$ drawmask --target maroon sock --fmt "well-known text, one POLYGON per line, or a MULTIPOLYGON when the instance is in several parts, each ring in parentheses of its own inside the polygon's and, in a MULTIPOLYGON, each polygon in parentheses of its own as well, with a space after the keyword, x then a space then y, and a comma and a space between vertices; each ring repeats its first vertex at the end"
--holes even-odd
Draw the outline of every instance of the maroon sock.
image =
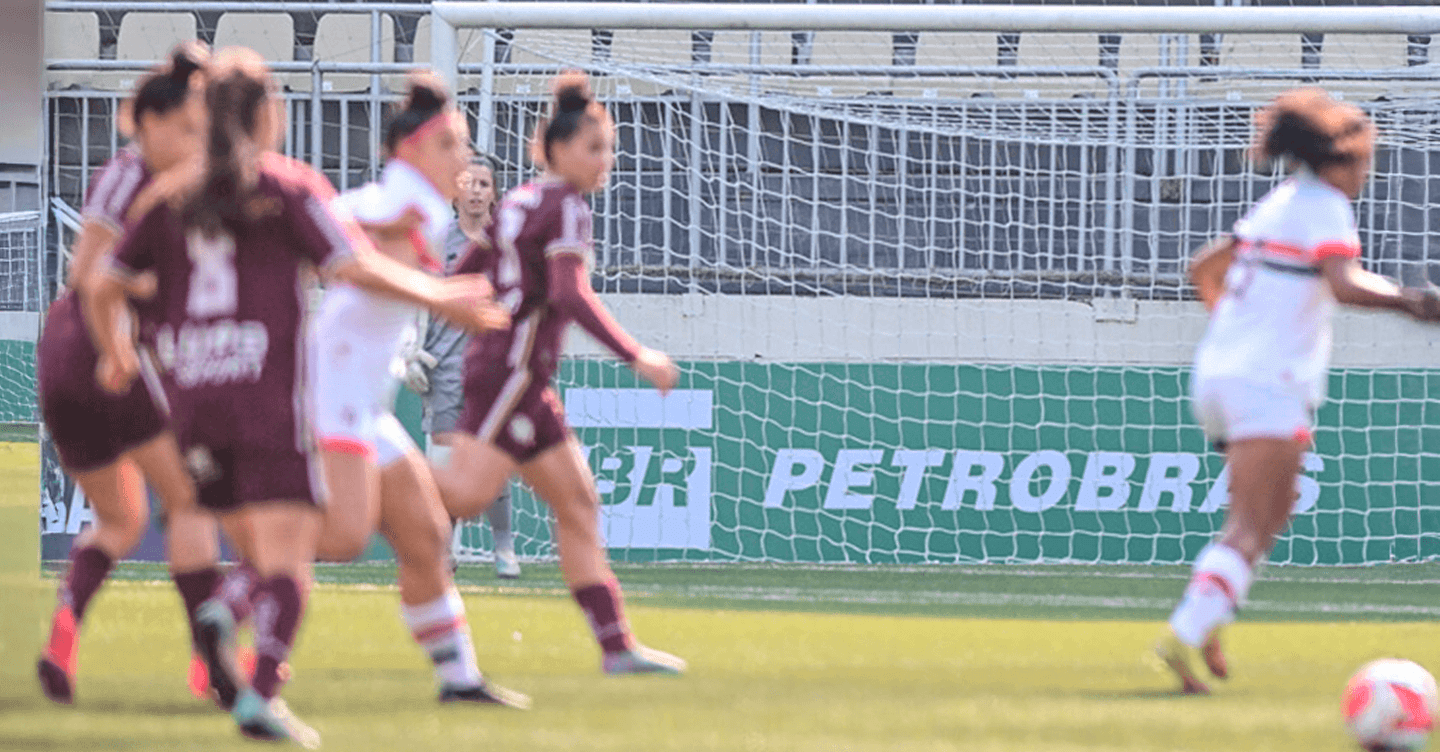
POLYGON ((217 567, 212 566, 197 571, 172 573, 172 578, 182 598, 191 629, 192 641, 195 637, 195 616, 200 605, 215 594, 221 580, 221 573, 217 567))
POLYGON ((256 589, 261 579, 257 570, 247 561, 241 560, 237 565, 231 568, 220 585, 219 596, 231 610, 237 624, 244 622, 250 615, 256 589))
POLYGON ((254 626, 257 657, 252 683, 255 691, 267 700, 275 696, 281 683, 279 668, 286 660, 293 645, 304 608, 300 587, 294 579, 285 575, 278 575, 265 580, 256 587, 254 598, 254 626))
POLYGON ((62 604, 70 605, 77 624, 82 620, 88 604, 105 580, 113 566, 114 562, 109 555, 99 548, 93 545, 72 550, 71 563, 59 596, 62 604))
POLYGON ((598 642, 605 653, 625 652, 633 647, 628 623, 623 614, 623 599, 617 581, 611 580, 604 583, 587 586, 573 591, 573 596, 586 615, 598 642))

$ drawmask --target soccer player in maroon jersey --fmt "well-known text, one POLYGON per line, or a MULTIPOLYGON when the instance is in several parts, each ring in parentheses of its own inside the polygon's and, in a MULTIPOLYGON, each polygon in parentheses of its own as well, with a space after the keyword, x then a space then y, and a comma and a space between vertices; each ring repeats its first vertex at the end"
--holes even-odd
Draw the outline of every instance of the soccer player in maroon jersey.
MULTIPOLYGON (((126 210, 154 174, 171 168, 199 151, 205 118, 200 93, 209 53, 202 45, 191 43, 174 48, 167 64, 142 78, 126 108, 131 145, 119 151, 94 175, 83 211, 83 225, 72 251, 67 288, 50 308, 37 352, 39 406, 65 471, 75 478, 95 513, 95 523, 78 536, 61 586, 49 640, 36 666, 43 691, 53 702, 73 702, 78 630, 88 605, 116 561, 132 550, 143 534, 148 514, 145 479, 157 490, 171 515, 194 505, 194 490, 168 427, 168 411, 162 386, 148 361, 141 361, 143 377, 121 394, 106 393, 95 382, 98 354, 87 332, 78 289, 88 283, 123 230, 126 210)), ((194 520, 184 533, 214 546, 216 534, 213 517, 194 520)), ((130 318, 121 321, 129 332, 130 318)))
POLYGON ((272 151, 284 133, 284 115, 264 61, 250 50, 232 47, 215 55, 205 96, 209 120, 204 160, 160 178, 138 198, 130 213, 139 219, 116 249, 110 267, 84 295, 95 316, 101 386, 120 392, 140 371, 133 342, 114 326, 124 310, 125 287, 139 272, 156 274, 156 297, 147 310, 173 411, 173 427, 196 483, 200 505, 240 521, 249 534, 248 550, 260 580, 251 597, 258 658, 253 679, 246 687, 235 668, 235 611, 219 592, 200 606, 196 617, 199 647, 208 664, 213 687, 246 736, 263 740, 290 740, 311 748, 319 744, 319 734, 296 718, 277 696, 281 667, 293 644, 303 612, 302 588, 315 553, 323 500, 304 403, 308 396, 302 332, 311 272, 422 305, 462 324, 475 326, 485 287, 471 277, 440 281, 379 255, 355 226, 326 208, 334 190, 315 172, 272 151))
POLYGON ((451 516, 464 519, 486 510, 516 471, 553 510, 562 575, 590 623, 603 652, 602 668, 609 674, 684 672, 684 660, 637 644, 624 617, 622 595, 598 532, 599 499, 592 473, 569 426, 551 381, 556 371, 565 330, 573 320, 664 393, 675 386, 679 371, 667 355, 639 345, 617 324, 591 289, 587 268, 593 257, 590 210, 583 195, 602 188, 613 163, 613 126, 605 110, 594 100, 584 74, 570 73, 557 78, 551 116, 538 127, 532 142, 532 158, 545 169, 541 178, 507 192, 490 227, 491 249, 478 248, 458 267, 460 272, 486 271, 495 289, 496 299, 511 313, 510 327, 475 337, 466 356, 464 405, 449 464, 435 472, 451 516))

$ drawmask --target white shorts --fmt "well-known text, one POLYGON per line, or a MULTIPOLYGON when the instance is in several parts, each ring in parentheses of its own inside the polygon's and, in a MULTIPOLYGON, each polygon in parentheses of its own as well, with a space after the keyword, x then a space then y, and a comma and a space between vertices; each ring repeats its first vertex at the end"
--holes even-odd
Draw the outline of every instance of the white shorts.
POLYGON ((314 424, 321 449, 374 457, 378 467, 385 467, 418 448, 391 410, 398 388, 398 381, 391 372, 392 347, 364 343, 359 338, 332 330, 311 335, 309 347, 314 424))
POLYGON ((1278 387, 1238 378, 1213 378, 1196 381, 1193 386, 1193 410, 1208 439, 1220 446, 1228 442, 1259 438, 1289 439, 1308 443, 1312 437, 1313 413, 1309 400, 1278 387))

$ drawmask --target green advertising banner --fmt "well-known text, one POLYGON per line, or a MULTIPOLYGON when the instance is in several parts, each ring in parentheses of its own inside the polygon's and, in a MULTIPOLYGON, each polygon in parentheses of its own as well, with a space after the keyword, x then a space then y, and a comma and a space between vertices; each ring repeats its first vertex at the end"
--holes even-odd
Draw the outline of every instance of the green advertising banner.
MULTIPOLYGON (((942 563, 983 561, 1186 562, 1217 532, 1228 500, 1222 456, 1210 450, 1189 412, 1183 368, 1026 367, 911 364, 771 364, 708 361, 682 364, 681 388, 664 400, 612 362, 568 361, 559 379, 562 395, 597 479, 604 503, 603 526, 613 557, 624 560, 761 560, 821 563, 942 563)), ((1337 565, 1440 557, 1440 512, 1429 483, 1440 473, 1440 372, 1348 369, 1332 376, 1331 400, 1319 414, 1315 445, 1298 486, 1294 522, 1274 551, 1275 562, 1337 565)), ((553 556, 546 515, 532 498, 520 498, 516 523, 523 556, 553 556)))

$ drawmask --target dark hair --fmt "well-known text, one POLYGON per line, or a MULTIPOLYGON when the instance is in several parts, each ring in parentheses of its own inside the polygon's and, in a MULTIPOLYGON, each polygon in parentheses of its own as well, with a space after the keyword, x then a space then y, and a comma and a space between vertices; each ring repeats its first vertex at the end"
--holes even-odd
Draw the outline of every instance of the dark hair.
POLYGON ((393 153, 400 143, 441 112, 448 105, 449 97, 444 82, 435 74, 428 72, 418 72, 410 75, 407 84, 407 96, 391 117, 384 130, 384 145, 387 152, 393 153))
POLYGON ((263 59, 247 48, 227 48, 216 55, 206 93, 206 102, 210 118, 204 172, 199 181, 199 187, 183 206, 182 217, 185 225, 212 236, 222 231, 237 232, 257 219, 258 205, 255 194, 264 146, 255 139, 262 108, 269 100, 274 84, 263 59))
POLYGON ((210 56, 207 48, 197 40, 178 44, 172 50, 167 63, 151 71, 138 82, 129 115, 134 126, 138 127, 143 114, 147 112, 163 115, 183 103, 190 93, 192 74, 202 71, 208 64, 210 56))
POLYGON ((535 132, 531 147, 533 160, 542 164, 548 164, 552 144, 568 142, 584 124, 591 121, 602 124, 609 124, 609 116, 595 99, 586 74, 576 71, 567 71, 556 77, 553 85, 554 95, 550 116, 540 121, 535 132))
POLYGON ((1308 87, 1284 92, 1257 114, 1255 142, 1252 146, 1252 156, 1259 161, 1265 162, 1280 158, 1294 159, 1316 171, 1328 165, 1357 161, 1370 154, 1373 148, 1373 126, 1369 118, 1357 107, 1334 100, 1322 88, 1308 87))

